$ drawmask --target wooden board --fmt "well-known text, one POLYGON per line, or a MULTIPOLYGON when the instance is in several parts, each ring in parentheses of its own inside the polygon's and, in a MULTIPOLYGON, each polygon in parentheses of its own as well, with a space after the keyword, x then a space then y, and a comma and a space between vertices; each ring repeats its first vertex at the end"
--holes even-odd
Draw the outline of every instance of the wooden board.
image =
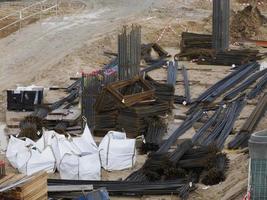
POLYGON ((81 114, 81 110, 77 108, 72 108, 74 109, 57 109, 48 115, 45 119, 45 120, 52 121, 60 121, 73 122, 77 120, 80 116, 81 114))
POLYGON ((16 182, 22 181, 27 180, 15 186, 11 189, 2 193, 0 196, 0 198, 6 199, 19 200, 46 200, 48 199, 47 190, 47 173, 45 172, 41 172, 34 174, 31 176, 20 175, 16 175, 1 184, 4 185, 16 184, 16 182))
POLYGON ((31 112, 22 112, 10 111, 6 111, 6 123, 8 127, 18 127, 20 122, 21 121, 27 116, 33 113, 31 112))

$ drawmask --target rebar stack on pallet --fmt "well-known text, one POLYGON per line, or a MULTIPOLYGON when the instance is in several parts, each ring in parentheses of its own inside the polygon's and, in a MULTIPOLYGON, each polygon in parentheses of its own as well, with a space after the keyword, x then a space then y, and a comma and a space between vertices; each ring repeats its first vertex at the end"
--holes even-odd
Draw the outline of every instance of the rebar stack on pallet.
POLYGON ((139 74, 139 70, 141 58, 141 27, 138 25, 132 25, 132 29, 131 29, 130 33, 127 33, 127 27, 125 26, 124 25, 122 33, 118 36, 118 64, 119 70, 118 72, 119 76, 119 80, 126 80, 130 79, 139 74))

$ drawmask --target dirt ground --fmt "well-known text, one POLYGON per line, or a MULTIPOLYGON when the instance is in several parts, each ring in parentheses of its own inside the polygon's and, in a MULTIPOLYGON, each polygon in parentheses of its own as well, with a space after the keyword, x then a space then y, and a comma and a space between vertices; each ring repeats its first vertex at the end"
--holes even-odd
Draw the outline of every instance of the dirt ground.
MULTIPOLYGON (((204 33, 211 33, 211 1, 201 0, 136 0, 132 1, 126 0, 93 0, 81 1, 75 0, 77 6, 67 8, 64 14, 49 17, 23 27, 20 32, 15 32, 0 40, 0 113, 0 123, 5 124, 5 90, 13 87, 17 84, 25 85, 34 84, 46 87, 53 86, 65 86, 70 83, 69 78, 82 71, 90 72, 101 67, 110 59, 102 54, 105 50, 117 52, 117 35, 123 24, 139 23, 142 27, 142 42, 157 42, 164 47, 173 55, 179 52, 179 43, 182 31, 188 31, 204 33)), ((210 187, 199 185, 197 190, 190 194, 190 199, 227 199, 227 195, 239 190, 241 194, 234 199, 241 199, 246 185, 248 164, 248 157, 239 151, 226 151, 230 161, 227 178, 223 183, 210 187)), ((192 98, 195 98, 208 87, 225 76, 229 71, 229 67, 217 66, 201 66, 188 62, 180 62, 189 69, 189 80, 194 80, 191 85, 192 98)), ((133 171, 141 167, 145 160, 145 156, 138 156, 136 165, 134 169, 110 173, 103 171, 103 179, 114 180, 124 178, 133 171)), ((158 196, 146 197, 139 198, 112 197, 112 199, 124 199, 171 200, 180 199, 175 196, 158 196)), ((255 105, 248 105, 235 125, 235 131, 238 130, 255 105)), ((162 80, 166 79, 166 70, 160 69, 150 73, 155 79, 162 80)), ((266 116, 259 125, 256 130, 267 129, 266 116)), ((232 1, 233 11, 244 7, 232 1)), ((183 94, 183 86, 178 84, 176 90, 177 94, 183 94)), ((267 31, 263 28, 260 38, 267 40, 267 31)), ((3 4, 0 8, 0 15, 8 13, 3 4)), ((177 111, 183 113, 187 108, 178 106, 177 111)), ((8 170, 15 170, 9 167, 8 170)))

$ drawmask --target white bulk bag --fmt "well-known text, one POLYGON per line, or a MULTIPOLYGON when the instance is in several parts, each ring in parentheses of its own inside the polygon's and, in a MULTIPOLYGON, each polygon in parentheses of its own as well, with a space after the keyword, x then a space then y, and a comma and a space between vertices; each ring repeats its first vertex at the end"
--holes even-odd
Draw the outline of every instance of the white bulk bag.
POLYGON ((56 161, 52 151, 51 147, 46 147, 41 153, 38 149, 34 148, 29 149, 30 155, 30 157, 24 166, 20 168, 18 168, 19 172, 24 174, 31 175, 37 172, 41 171, 45 171, 48 173, 52 173, 55 171, 56 161))
POLYGON ((9 161, 14 168, 18 169, 20 173, 24 173, 25 174, 30 175, 36 172, 44 170, 48 172, 49 173, 54 171, 55 167, 55 158, 52 149, 49 147, 47 147, 42 150, 38 149, 35 145, 36 145, 36 143, 29 139, 24 140, 11 136, 8 146, 6 154, 6 156, 9 161))
POLYGON ((73 138, 73 144, 79 149, 82 154, 85 153, 96 153, 98 152, 98 148, 94 140, 89 128, 87 124, 86 123, 84 131, 81 137, 77 137, 73 138))
POLYGON ((117 170, 121 170, 133 167, 135 163, 136 158, 135 139, 127 139, 125 133, 113 131, 109 131, 105 137, 102 140, 99 146, 99 150, 101 162, 102 167, 107 170, 110 171, 117 170))
POLYGON ((62 159, 58 169, 59 170, 61 179, 85 180, 100 180, 101 178, 101 166, 100 162, 99 155, 98 153, 93 153, 91 154, 81 155, 69 154, 65 154, 62 159))
POLYGON ((26 163, 30 157, 30 155, 29 146, 30 146, 34 145, 34 141, 27 139, 24 140, 11 136, 7 147, 6 156, 12 166, 17 169, 23 167, 26 163))
POLYGON ((99 155, 98 148, 88 127, 86 123, 86 125, 83 134, 79 137, 71 138, 65 139, 67 138, 58 138, 58 146, 57 144, 58 149, 56 150, 55 155, 57 159, 57 165, 60 175, 62 179, 88 180, 101 180, 101 167, 99 155))

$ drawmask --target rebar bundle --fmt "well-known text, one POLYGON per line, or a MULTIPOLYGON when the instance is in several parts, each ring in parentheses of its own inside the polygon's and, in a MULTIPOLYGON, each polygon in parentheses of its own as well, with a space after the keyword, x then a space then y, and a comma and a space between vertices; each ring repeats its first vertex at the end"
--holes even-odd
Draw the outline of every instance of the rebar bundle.
POLYGON ((185 94, 184 95, 186 100, 186 104, 190 104, 191 102, 190 86, 189 81, 188 74, 187 70, 185 66, 182 66, 182 73, 183 77, 184 85, 185 94))
POLYGON ((96 125, 96 121, 95 117, 96 113, 96 101, 98 97, 101 93, 104 87, 105 86, 117 80, 117 73, 112 70, 106 69, 104 70, 100 70, 90 74, 83 74, 81 83, 82 87, 82 114, 85 118, 86 116, 87 122, 88 124, 91 129, 94 129, 96 125))
POLYGON ((220 51, 224 51, 229 48, 229 28, 230 8, 230 0, 223 0, 225 1, 217 0, 213 0, 213 5, 212 30, 213 28, 212 37, 212 46, 217 52, 220 51))
MULTIPOLYGON (((52 179, 48 179, 48 186, 53 186, 76 185, 92 185, 94 189, 106 188, 110 195, 128 196, 151 195, 177 194, 183 199, 187 197, 190 191, 194 190, 196 187, 189 181, 185 179, 179 179, 171 181, 161 181, 146 183, 135 182, 129 181, 128 182, 124 181, 92 181, 70 180, 52 179)), ((71 200, 76 195, 77 197, 77 192, 68 192, 68 196, 71 200)), ((52 197, 61 193, 52 192, 54 193, 49 193, 49 197, 52 197)), ((78 194, 82 195, 82 190, 78 194)))
MULTIPOLYGON (((265 74, 255 86, 248 94, 248 96, 247 94, 248 99, 252 99, 259 95, 267 86, 267 74, 265 73, 265 74)), ((265 68, 264 70, 261 70, 265 72, 266 70, 265 68)))
POLYGON ((234 149, 243 148, 248 146, 248 141, 251 135, 255 129, 257 125, 260 121, 264 115, 265 111, 266 113, 267 105, 267 93, 265 93, 260 99, 257 104, 257 105, 250 115, 244 123, 240 130, 232 141, 228 144, 228 148, 230 149, 234 149))
POLYGON ((203 111, 201 110, 194 113, 187 117, 187 118, 173 133, 168 139, 164 141, 157 152, 157 153, 161 154, 167 152, 168 152, 169 148, 174 144, 177 139, 178 138, 182 135, 193 126, 194 123, 200 119, 203 115, 203 111))
MULTIPOLYGON (((220 108, 214 113, 210 120, 207 121, 198 131, 192 139, 194 143, 201 145, 207 146, 212 145, 216 146, 219 150, 223 149, 226 140, 233 128, 235 122, 240 113, 245 105, 246 100, 245 102, 244 96, 239 97, 239 98, 227 105, 226 108, 220 108)), ((224 107, 226 105, 221 106, 224 107)))
POLYGON ((175 89, 173 85, 162 83, 156 81, 151 78, 152 77, 146 76, 146 80, 151 84, 154 89, 155 97, 160 101, 164 101, 169 102, 170 107, 172 106, 174 99, 174 95, 175 89))
MULTIPOLYGON (((261 77, 267 74, 267 69, 264 69, 254 74, 249 77, 242 83, 237 87, 233 89, 224 96, 225 101, 226 100, 230 100, 234 98, 239 94, 247 89, 261 77)), ((258 83, 256 87, 260 85, 258 83)), ((266 81, 267 77, 267 75, 265 78, 266 81)), ((250 95, 253 96, 255 95, 250 95)), ((253 89, 252 91, 254 91, 253 89)), ((267 84, 267 81, 266 82, 267 84)))
POLYGON ((148 127, 147 130, 144 135, 145 141, 145 142, 143 145, 143 151, 147 152, 148 151, 157 151, 162 140, 163 136, 167 129, 166 123, 161 119, 157 117, 152 117, 154 118, 149 119, 147 123, 148 123, 148 127))
POLYGON ((167 72, 167 84, 169 84, 175 86, 176 84, 177 75, 178 67, 178 61, 172 62, 171 60, 168 65, 167 72))
POLYGON ((233 87, 237 84, 241 82, 247 77, 251 74, 258 70, 260 65, 256 62, 253 63, 245 64, 237 70, 233 72, 221 80, 216 83, 199 96, 195 101, 187 113, 191 113, 194 109, 198 108, 201 103, 211 102, 213 101, 222 94, 226 91, 233 87))
POLYGON ((119 115, 118 118, 118 128, 126 131, 128 137, 135 137, 140 135, 145 134, 146 131, 148 127, 148 123, 150 119, 156 116, 164 116, 169 111, 169 107, 168 103, 164 102, 153 101, 151 102, 140 103, 134 106, 127 108, 121 110, 119 115))
POLYGON ((211 49, 212 47, 212 36, 210 35, 204 34, 200 34, 187 32, 183 32, 182 35, 181 43, 180 44, 181 52, 184 53, 189 51, 193 49, 211 49))
POLYGON ((141 57, 141 27, 138 25, 132 25, 132 29, 128 34, 127 32, 127 28, 125 25, 121 34, 119 34, 118 39, 118 65, 119 69, 118 72, 119 76, 119 80, 126 80, 130 79, 139 74, 139 70, 141 57))

